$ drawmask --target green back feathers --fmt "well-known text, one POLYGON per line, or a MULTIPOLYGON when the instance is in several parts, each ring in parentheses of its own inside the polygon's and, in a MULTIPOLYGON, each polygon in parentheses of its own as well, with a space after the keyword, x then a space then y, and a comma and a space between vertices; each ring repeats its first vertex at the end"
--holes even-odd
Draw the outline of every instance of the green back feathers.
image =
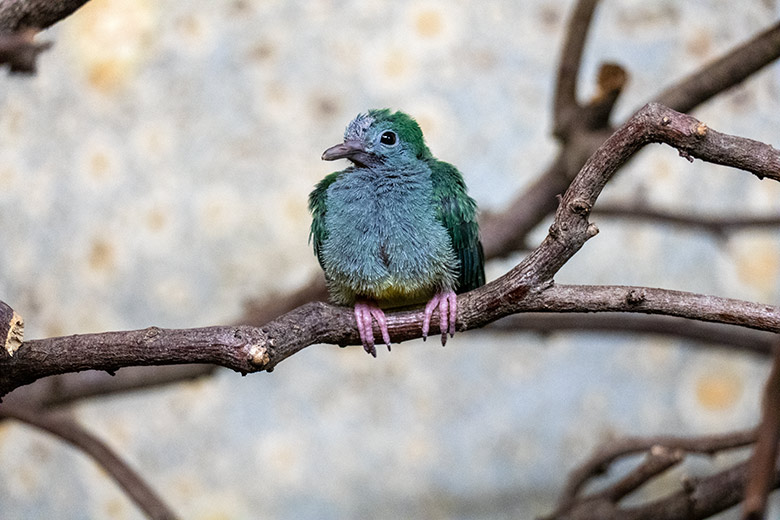
POLYGON ((432 171, 433 198, 437 213, 436 217, 443 224, 449 235, 459 263, 458 284, 455 292, 462 293, 472 290, 485 284, 484 261, 483 247, 479 239, 479 231, 476 216, 476 202, 468 196, 463 178, 457 168, 448 163, 431 158, 427 161, 432 171))

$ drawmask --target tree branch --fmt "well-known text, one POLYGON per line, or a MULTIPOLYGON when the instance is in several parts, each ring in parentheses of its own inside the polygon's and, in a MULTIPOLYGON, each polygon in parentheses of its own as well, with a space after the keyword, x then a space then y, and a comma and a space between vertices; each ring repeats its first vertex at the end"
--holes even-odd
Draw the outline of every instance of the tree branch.
POLYGON ((604 490, 593 495, 592 500, 606 500, 613 504, 618 502, 626 496, 643 486, 657 476, 684 461, 684 452, 679 449, 673 449, 660 445, 654 445, 649 450, 644 461, 631 472, 604 490))
POLYGON ((755 329, 775 332, 780 331, 780 307, 734 299, 680 291, 642 287, 620 286, 554 285, 546 289, 530 296, 523 306, 533 305, 547 312, 633 312, 674 316, 701 321, 726 324, 755 329))
MULTIPOLYGON (((360 344, 353 313, 347 309, 320 302, 312 302, 283 315, 260 328, 243 326, 174 330, 151 328, 143 330, 80 335, 27 341, 14 358, 0 363, 0 391, 3 395, 17 387, 48 375, 89 369, 113 372, 125 366, 189 363, 214 363, 244 373, 271 370, 284 359, 315 343, 346 345, 360 344)), ((515 270, 482 288, 459 297, 458 330, 478 328, 509 314, 532 311, 555 312, 634 312, 669 315, 741 326, 761 330, 780 331, 780 308, 745 301, 674 291, 637 287, 543 285, 530 288, 509 282, 515 270)), ((398 342, 420 337, 423 311, 419 309, 388 314, 388 328, 393 338, 398 342)))
MULTIPOLYGON (((548 520, 559 518, 598 519, 600 512, 609 511, 612 519, 623 518, 633 518, 634 511, 616 509, 616 503, 628 493, 646 483, 662 471, 675 464, 687 453, 710 455, 729 450, 746 446, 755 441, 756 435, 755 430, 746 430, 726 434, 691 437, 668 436, 628 437, 609 441, 596 450, 594 454, 569 474, 568 480, 561 494, 556 511, 549 516, 548 520), (603 491, 581 497, 580 492, 592 478, 606 474, 613 463, 619 459, 648 451, 650 458, 633 471, 603 491), (653 460, 653 452, 655 452, 657 460, 653 460)), ((678 495, 672 495, 668 500, 675 503, 679 500, 678 495)), ((709 478, 726 478, 718 475, 709 478)))
POLYGON ((634 314, 605 312, 598 314, 575 313, 567 314, 548 314, 531 312, 520 315, 511 315, 490 325, 491 330, 514 332, 525 331, 546 334, 557 332, 585 332, 596 331, 600 333, 637 333, 663 335, 700 342, 708 347, 712 345, 728 347, 766 357, 772 353, 776 340, 774 333, 735 327, 718 323, 693 321, 675 316, 634 314))
POLYGON ((599 0, 578 0, 566 30, 566 39, 564 43, 559 63, 553 108, 553 134, 557 137, 564 140, 569 131, 573 118, 578 110, 579 106, 577 99, 576 90, 582 54, 590 27, 593 14, 599 0))
POLYGON ((73 420, 57 414, 34 409, 18 407, 12 407, 4 403, 0 408, 0 418, 11 418, 48 432, 78 448, 87 454, 106 471, 148 517, 157 520, 172 520, 177 517, 168 507, 128 464, 120 458, 106 445, 99 439, 84 429, 73 420))
POLYGON ((780 57, 780 21, 763 32, 733 50, 721 58, 707 65, 661 93, 654 100, 679 112, 689 112, 702 103, 722 92, 740 83, 753 74, 780 57))
POLYGON ((12 0, 0 2, 0 33, 10 33, 25 29, 45 29, 70 15, 89 0, 12 0))
POLYGON ((11 73, 24 73, 31 74, 36 71, 36 63, 37 55, 51 47, 51 42, 35 43, 34 38, 37 31, 31 28, 11 33, 5 34, 0 33, 0 65, 7 64, 11 73))
POLYGON ((262 364, 263 352, 266 336, 261 329, 250 327, 212 327, 193 329, 169 330, 152 327, 144 330, 77 335, 39 340, 26 341, 13 358, 0 361, 0 397, 15 387, 27 384, 46 376, 91 369, 113 372, 123 367, 191 363, 206 363, 222 365, 244 373, 257 370, 256 365, 262 364))
MULTIPOLYGON (((188 365, 154 366, 148 367, 129 367, 114 374, 91 370, 86 372, 65 374, 49 377, 23 389, 27 398, 38 407, 43 408, 66 405, 84 399, 127 392, 193 380, 212 375, 218 370, 218 366, 211 364, 191 364, 188 365)), ((13 393, 11 397, 15 397, 22 389, 13 393)))
MULTIPOLYGON (((622 509, 612 517, 616 520, 655 520, 661 518, 665 520, 678 520, 701 519, 707 518, 739 503, 743 498, 744 484, 747 477, 747 468, 745 463, 740 463, 718 473, 704 478, 687 480, 683 484, 683 489, 672 495, 640 506, 622 509)), ((780 487, 780 473, 775 473, 772 488, 780 487)), ((601 517, 589 517, 595 520, 600 520, 601 517)))
POLYGON ((731 233, 748 228, 771 228, 780 227, 780 215, 762 216, 719 216, 697 215, 682 213, 647 207, 643 205, 609 204, 611 205, 601 205, 594 210, 593 214, 599 217, 608 217, 632 220, 648 220, 668 224, 690 227, 700 229, 718 236, 725 236, 731 233))
POLYGON ((748 466, 748 476, 743 507, 743 520, 760 520, 764 518, 768 495, 776 478, 776 464, 780 439, 780 349, 775 352, 772 370, 767 380, 764 393, 761 422, 758 429, 756 444, 748 466))

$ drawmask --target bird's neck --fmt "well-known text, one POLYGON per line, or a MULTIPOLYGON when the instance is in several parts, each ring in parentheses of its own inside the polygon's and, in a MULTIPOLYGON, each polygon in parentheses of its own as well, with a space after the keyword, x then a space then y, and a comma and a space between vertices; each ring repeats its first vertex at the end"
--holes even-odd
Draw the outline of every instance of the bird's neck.
POLYGON ((431 170, 427 163, 422 160, 411 160, 407 161, 398 161, 378 163, 369 168, 364 168, 364 174, 381 183, 384 181, 393 182, 401 181, 410 182, 426 180, 430 178, 431 170))

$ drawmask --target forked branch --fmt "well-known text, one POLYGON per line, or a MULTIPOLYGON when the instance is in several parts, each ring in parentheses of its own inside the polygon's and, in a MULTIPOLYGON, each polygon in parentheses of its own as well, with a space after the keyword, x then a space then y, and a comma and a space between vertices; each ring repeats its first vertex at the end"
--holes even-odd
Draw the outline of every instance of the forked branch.
MULTIPOLYGON (((750 171, 760 178, 780 179, 780 153, 769 145, 716 132, 694 118, 651 103, 638 112, 606 141, 588 161, 561 199, 554 223, 544 241, 519 264, 503 276, 481 288, 459 298, 458 330, 477 328, 513 313, 536 311, 550 312, 615 311, 663 314, 780 332, 780 308, 737 300, 646 288, 557 286, 551 283, 553 276, 598 231, 588 217, 603 187, 621 165, 646 144, 656 142, 670 144, 688 159, 694 157, 750 171)), ((181 330, 148 329, 137 331, 90 334, 25 342, 13 358, 0 360, 0 395, 48 375, 91 369, 114 371, 126 366, 207 363, 222 365, 244 373, 273 369, 281 361, 312 344, 327 343, 346 345, 359 343, 352 313, 346 309, 319 302, 306 304, 259 327, 217 327, 181 330)), ((400 341, 419 337, 422 310, 389 314, 388 325, 393 337, 400 341)))

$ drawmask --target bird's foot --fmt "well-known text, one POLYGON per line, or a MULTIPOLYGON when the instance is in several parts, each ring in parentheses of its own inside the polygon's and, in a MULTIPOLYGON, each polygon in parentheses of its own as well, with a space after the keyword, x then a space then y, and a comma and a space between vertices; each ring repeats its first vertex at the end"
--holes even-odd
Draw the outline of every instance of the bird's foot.
POLYGON ((374 344, 373 324, 371 319, 376 320, 382 335, 382 339, 387 346, 389 352, 391 350, 390 341, 385 314, 374 301, 368 300, 357 301, 354 307, 354 313, 358 328, 359 333, 364 350, 375 358, 376 356, 376 350, 374 344))
POLYGON ((454 291, 450 290, 438 293, 428 302, 425 308, 425 312, 422 329, 422 335, 423 339, 427 339, 428 334, 430 327, 430 323, 433 312, 438 306, 439 312, 439 316, 442 346, 446 346, 447 336, 448 332, 452 338, 455 332, 456 317, 457 309, 457 297, 454 291))

